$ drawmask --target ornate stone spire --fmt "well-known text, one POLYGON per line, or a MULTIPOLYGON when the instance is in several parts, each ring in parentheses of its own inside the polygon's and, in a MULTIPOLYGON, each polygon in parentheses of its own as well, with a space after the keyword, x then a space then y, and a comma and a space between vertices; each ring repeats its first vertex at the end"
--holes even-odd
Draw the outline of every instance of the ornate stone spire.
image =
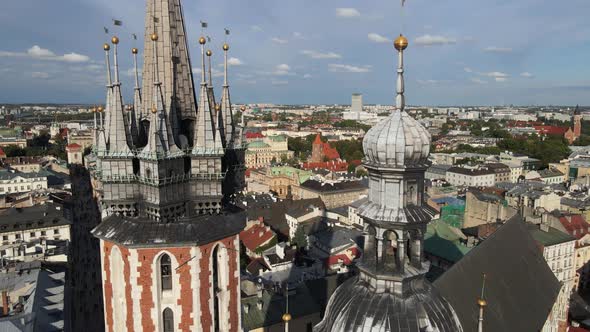
MULTIPOLYGON (((214 109, 215 111, 216 101, 214 92, 214 88, 212 80, 212 61, 211 59, 213 54, 211 50, 207 50, 206 52, 208 64, 207 68, 208 76, 207 88, 210 104, 211 109, 213 114, 215 114, 214 109)), ((218 121, 216 117, 214 117, 214 121, 218 121)))
POLYGON ((205 54, 204 46, 206 42, 205 37, 200 37, 199 42, 201 46, 201 80, 196 124, 195 129, 193 150, 192 153, 196 155, 207 154, 222 154, 222 147, 220 139, 220 135, 215 135, 214 116, 212 112, 211 103, 208 92, 206 79, 205 54))
POLYGON ((398 58, 397 81, 397 87, 396 106, 398 110, 403 111, 405 108, 405 99, 404 94, 405 90, 403 72, 404 74, 403 61, 403 51, 407 48, 408 44, 408 40, 404 36, 400 34, 400 36, 394 41, 394 45, 398 52, 398 58))
POLYGON ((162 94, 162 84, 159 77, 158 60, 157 48, 155 45, 158 41, 159 36, 155 33, 151 33, 150 37, 155 46, 151 48, 153 57, 151 62, 154 68, 152 72, 153 76, 153 84, 151 96, 152 96, 150 113, 151 112, 147 145, 144 148, 140 156, 147 159, 157 159, 161 158, 170 152, 170 145, 168 131, 168 127, 166 121, 166 114, 162 94))
POLYGON ((141 134, 141 122, 145 117, 143 113, 142 107, 142 103, 141 88, 139 84, 139 75, 137 59, 138 49, 136 48, 132 48, 132 51, 134 63, 134 75, 135 81, 134 94, 134 98, 131 117, 131 132, 134 143, 137 146, 140 140, 139 138, 141 134))
POLYGON ((107 151, 107 147, 105 130, 104 123, 103 115, 104 109, 101 105, 97 109, 98 114, 99 112, 99 123, 97 133, 97 137, 98 143, 97 141, 96 151, 98 156, 104 156, 107 151))
POLYGON ((115 80, 112 85, 111 100, 111 104, 108 113, 109 122, 107 122, 107 128, 108 138, 107 142, 109 154, 122 155, 131 155, 130 145, 132 146, 131 138, 128 132, 128 128, 123 105, 121 89, 121 84, 119 78, 118 53, 118 46, 119 40, 117 36, 111 38, 111 41, 114 47, 114 70, 115 80))
MULTIPOLYGON (((106 77, 107 81, 106 87, 107 89, 105 106, 103 110, 104 114, 104 121, 101 121, 101 126, 104 132, 105 138, 106 143, 108 144, 109 133, 110 127, 109 129, 110 119, 110 111, 112 100, 112 95, 113 85, 111 73, 110 52, 110 46, 107 42, 103 46, 105 53, 105 62, 107 73, 106 77)), ((107 147, 105 146, 105 152, 107 147)))
POLYGON ((186 29, 180 0, 147 0, 145 24, 144 61, 141 94, 142 92, 143 108, 142 113, 146 118, 150 116, 154 90, 152 80, 154 76, 152 72, 154 68, 152 55, 154 46, 157 48, 159 77, 161 82, 162 99, 164 104, 164 109, 167 115, 167 124, 172 138, 171 142, 175 142, 180 146, 179 134, 191 138, 194 122, 196 118, 196 99, 188 46, 186 29), (153 43, 150 38, 151 33, 156 33, 160 38, 157 43, 153 43))
POLYGON ((222 90, 221 105, 221 111, 219 129, 222 134, 222 142, 225 148, 232 146, 234 142, 235 128, 233 118, 233 114, 231 105, 229 88, 228 79, 228 56, 229 46, 226 42, 223 46, 224 54, 224 82, 222 90))

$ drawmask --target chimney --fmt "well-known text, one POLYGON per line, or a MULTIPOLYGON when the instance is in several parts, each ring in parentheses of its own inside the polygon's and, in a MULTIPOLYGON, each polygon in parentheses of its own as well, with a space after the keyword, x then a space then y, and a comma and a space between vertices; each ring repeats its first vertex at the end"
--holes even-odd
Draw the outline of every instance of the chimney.
POLYGON ((4 289, 2 292, 2 315, 3 317, 8 316, 9 312, 9 300, 6 289, 5 291, 4 289))

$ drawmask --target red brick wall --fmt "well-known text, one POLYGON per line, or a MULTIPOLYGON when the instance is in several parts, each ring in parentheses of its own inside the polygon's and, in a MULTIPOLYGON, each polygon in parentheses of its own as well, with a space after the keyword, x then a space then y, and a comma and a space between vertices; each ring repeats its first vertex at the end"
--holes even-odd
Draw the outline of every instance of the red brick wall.
MULTIPOLYGON (((133 302, 131 296, 132 285, 142 286, 141 296, 139 302, 142 331, 156 331, 156 325, 151 316, 151 312, 155 305, 152 296, 153 273, 158 273, 151 268, 155 258, 163 252, 167 252, 172 255, 180 266, 192 258, 189 247, 179 248, 138 249, 138 258, 140 262, 138 269, 138 281, 130 281, 129 249, 119 246, 124 262, 124 276, 127 281, 125 292, 127 307, 126 327, 129 331, 133 331, 133 321, 140 317, 133 317, 133 302)), ((237 310, 240 297, 239 290, 239 276, 235 278, 235 272, 238 268, 236 258, 238 248, 234 247, 235 236, 200 247, 202 257, 199 262, 200 296, 202 316, 196 318, 203 325, 203 332, 209 331, 212 324, 212 315, 209 310, 210 284, 209 280, 211 273, 209 267, 212 249, 220 241, 228 249, 227 254, 229 261, 229 285, 230 289, 229 316, 232 331, 238 331, 239 317, 237 310)), ((194 322, 191 316, 193 309, 193 304, 190 269, 190 262, 175 271, 179 276, 180 282, 180 297, 177 301, 178 307, 182 309, 180 322, 174 322, 179 331, 190 331, 190 327, 194 322)), ((107 274, 104 282, 106 329, 114 332, 112 306, 113 288, 110 273, 110 254, 114 245, 109 242, 103 241, 104 270, 107 274)))

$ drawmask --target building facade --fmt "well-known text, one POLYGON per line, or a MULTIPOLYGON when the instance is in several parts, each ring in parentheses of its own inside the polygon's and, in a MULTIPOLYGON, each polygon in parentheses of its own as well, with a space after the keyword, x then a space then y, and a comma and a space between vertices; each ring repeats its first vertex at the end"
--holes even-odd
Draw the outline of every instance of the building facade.
POLYGON ((256 168, 269 167, 274 162, 279 162, 286 157, 288 159, 294 157, 294 152, 288 150, 288 140, 286 136, 280 135, 276 136, 267 136, 261 139, 257 139, 248 143, 246 153, 246 168, 256 168))

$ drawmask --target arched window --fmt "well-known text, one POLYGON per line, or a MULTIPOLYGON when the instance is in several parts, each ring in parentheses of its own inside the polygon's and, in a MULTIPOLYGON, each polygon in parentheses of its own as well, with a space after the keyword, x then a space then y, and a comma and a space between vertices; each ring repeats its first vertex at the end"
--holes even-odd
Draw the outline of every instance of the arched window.
POLYGON ((171 262, 170 257, 166 254, 165 254, 161 257, 160 262, 160 267, 161 289, 164 290, 171 290, 172 288, 172 279, 171 262))
POLYGON ((214 311, 214 331, 220 331, 220 322, 219 299, 218 295, 220 290, 219 276, 218 269, 219 265, 218 258, 219 260, 218 253, 219 246, 216 246, 212 254, 212 258, 213 260, 212 265, 213 281, 213 285, 214 311))
POLYGON ((174 324, 173 313, 171 309, 170 308, 166 308, 163 312, 163 331, 166 332, 174 332, 174 324))

